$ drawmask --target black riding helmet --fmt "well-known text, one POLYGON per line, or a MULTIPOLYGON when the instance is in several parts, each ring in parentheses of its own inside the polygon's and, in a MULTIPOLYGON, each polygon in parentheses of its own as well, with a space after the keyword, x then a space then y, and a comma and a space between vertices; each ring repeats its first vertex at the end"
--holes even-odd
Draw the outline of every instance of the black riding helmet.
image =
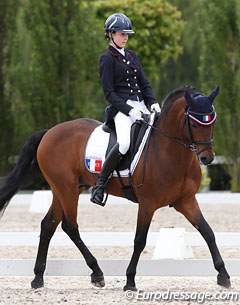
POLYGON ((120 32, 129 34, 133 34, 134 32, 132 29, 132 24, 129 18, 123 14, 119 13, 115 13, 108 17, 105 23, 104 27, 106 35, 108 35, 109 32, 120 32))

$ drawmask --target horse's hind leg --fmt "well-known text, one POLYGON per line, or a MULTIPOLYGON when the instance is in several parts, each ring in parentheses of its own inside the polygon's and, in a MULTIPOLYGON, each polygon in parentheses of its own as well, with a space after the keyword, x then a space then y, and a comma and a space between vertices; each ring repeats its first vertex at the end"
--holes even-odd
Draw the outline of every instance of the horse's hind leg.
POLYGON ((99 287, 104 287, 105 283, 103 273, 100 268, 95 257, 93 256, 87 247, 82 240, 80 236, 78 228, 74 226, 70 223, 69 224, 67 220, 64 216, 62 223, 62 228, 67 234, 71 239, 80 251, 84 258, 88 266, 92 269, 93 273, 91 275, 91 282, 94 286, 99 287))
POLYGON ((37 288, 43 287, 44 285, 43 275, 46 267, 46 262, 49 245, 51 239, 58 225, 62 219, 62 209, 59 201, 57 197, 53 193, 53 199, 52 204, 48 212, 44 218, 41 223, 41 228, 40 239, 38 249, 37 257, 35 265, 34 270, 35 277, 31 283, 31 287, 36 289, 37 288))
POLYGON ((204 218, 202 214, 201 214, 198 220, 196 227, 207 243, 212 256, 215 269, 219 272, 219 273, 217 277, 217 283, 222 286, 228 288, 231 286, 230 280, 230 276, 226 270, 225 265, 221 256, 218 248, 216 244, 214 232, 213 231, 207 222, 204 218))
POLYGON ((215 269, 218 271, 217 282, 220 285, 227 288, 231 286, 230 280, 230 276, 226 270, 225 265, 222 258, 216 243, 215 236, 213 231, 203 216, 200 209, 198 204, 195 198, 193 204, 186 205, 182 204, 173 205, 177 211, 181 212, 190 222, 200 233, 202 235, 206 242, 210 251, 213 261, 215 269))
POLYGON ((73 188, 68 188, 66 187, 64 191, 61 195, 61 200, 63 208, 63 214, 64 212, 62 223, 62 228, 67 234, 77 247, 80 251, 84 258, 88 266, 92 269, 93 273, 91 275, 91 282, 94 286, 99 287, 104 287, 105 283, 103 273, 98 264, 96 259, 89 250, 82 240, 78 229, 77 218, 77 211, 78 197, 79 191, 74 192, 73 188))

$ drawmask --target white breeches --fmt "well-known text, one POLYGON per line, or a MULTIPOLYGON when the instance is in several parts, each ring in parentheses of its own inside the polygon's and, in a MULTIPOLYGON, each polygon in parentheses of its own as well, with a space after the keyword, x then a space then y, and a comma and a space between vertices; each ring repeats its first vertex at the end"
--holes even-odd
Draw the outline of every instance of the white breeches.
MULTIPOLYGON (((135 121, 135 119, 120 112, 118 112, 114 118, 115 125, 117 138, 117 141, 119 145, 119 150, 122 155, 126 154, 130 146, 130 135, 131 127, 135 121)), ((143 113, 148 114, 150 113, 145 104, 144 101, 139 102, 137 101, 127 100, 127 104, 128 104, 133 107, 136 108, 140 109, 143 113)))

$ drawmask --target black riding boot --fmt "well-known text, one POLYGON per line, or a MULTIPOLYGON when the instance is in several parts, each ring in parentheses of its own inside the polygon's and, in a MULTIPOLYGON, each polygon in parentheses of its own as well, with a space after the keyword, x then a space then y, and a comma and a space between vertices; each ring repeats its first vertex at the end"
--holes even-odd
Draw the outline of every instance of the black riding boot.
POLYGON ((104 193, 104 188, 107 182, 109 177, 114 170, 115 170, 119 163, 122 157, 122 155, 119 151, 119 144, 117 143, 111 150, 107 156, 105 160, 100 174, 97 182, 95 186, 92 190, 92 195, 90 199, 92 202, 100 205, 102 206, 106 205, 101 201, 103 201, 104 193))

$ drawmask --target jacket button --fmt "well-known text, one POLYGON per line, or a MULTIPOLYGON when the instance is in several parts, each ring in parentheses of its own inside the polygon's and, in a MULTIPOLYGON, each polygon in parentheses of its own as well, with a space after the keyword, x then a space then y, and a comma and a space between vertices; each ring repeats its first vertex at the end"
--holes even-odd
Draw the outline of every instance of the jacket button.
POLYGON ((127 78, 126 80, 128 83, 129 79, 129 78, 127 78))
POLYGON ((128 82, 128 86, 132 86, 129 84, 128 82))
POLYGON ((136 75, 135 77, 134 75, 134 79, 137 79, 136 75))
POLYGON ((131 88, 130 92, 132 93, 133 91, 131 88))
POLYGON ((123 58, 123 62, 126 62, 125 58, 124 60, 123 58))
POLYGON ((129 74, 129 71, 127 69, 126 73, 129 74))
POLYGON ((137 69, 135 69, 134 71, 136 74, 137 70, 137 69))
POLYGON ((138 90, 139 93, 142 91, 138 90))

